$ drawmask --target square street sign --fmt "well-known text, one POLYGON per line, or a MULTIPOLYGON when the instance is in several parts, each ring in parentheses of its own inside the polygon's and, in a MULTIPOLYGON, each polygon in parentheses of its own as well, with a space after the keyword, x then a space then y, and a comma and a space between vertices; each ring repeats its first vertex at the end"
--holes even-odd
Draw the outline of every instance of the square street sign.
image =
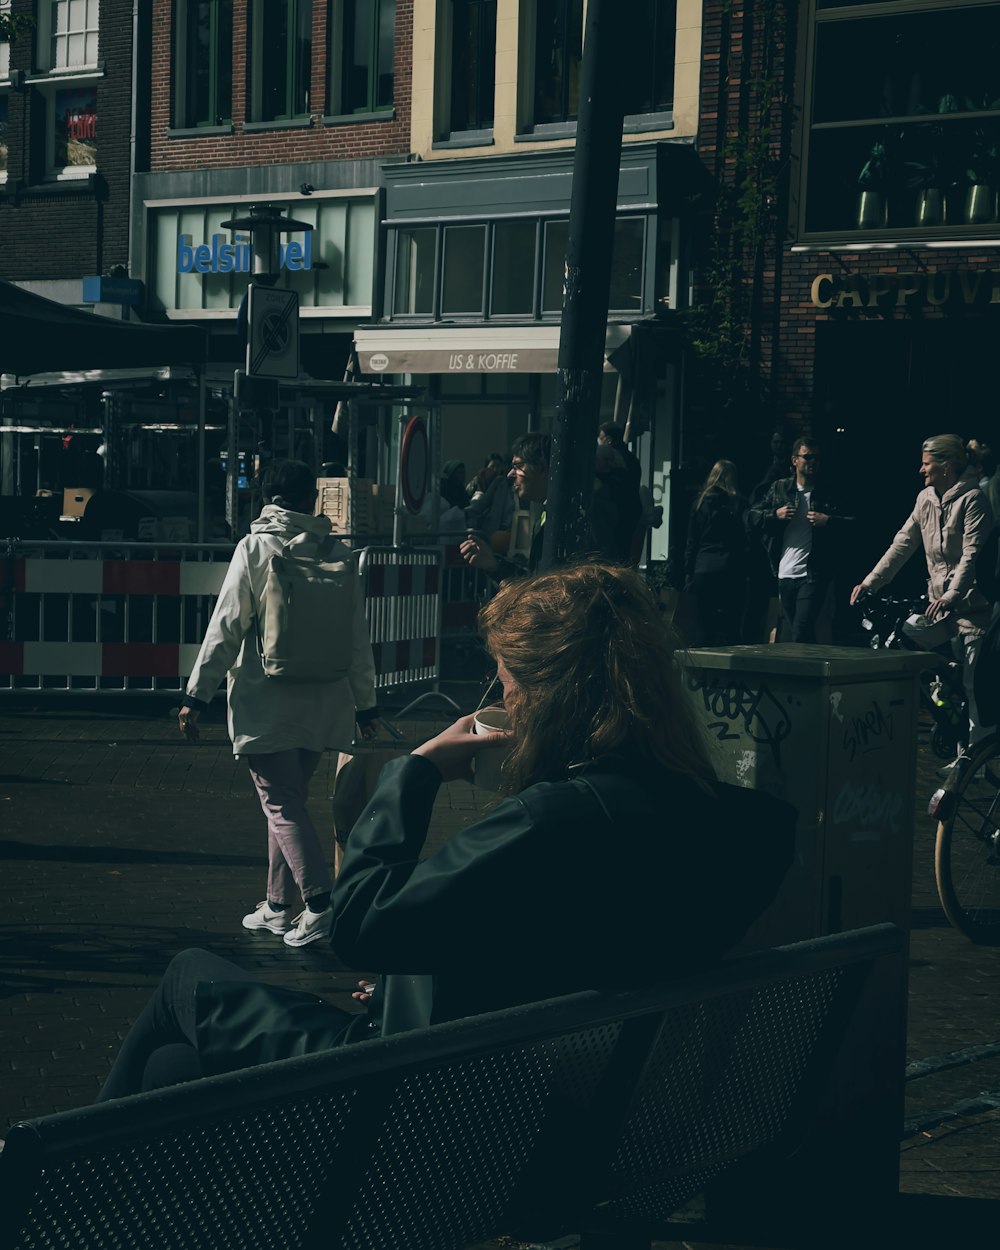
POLYGON ((299 375, 299 312, 297 292, 251 283, 249 287, 248 310, 249 331, 247 349, 246 372, 251 376, 293 379, 299 375))

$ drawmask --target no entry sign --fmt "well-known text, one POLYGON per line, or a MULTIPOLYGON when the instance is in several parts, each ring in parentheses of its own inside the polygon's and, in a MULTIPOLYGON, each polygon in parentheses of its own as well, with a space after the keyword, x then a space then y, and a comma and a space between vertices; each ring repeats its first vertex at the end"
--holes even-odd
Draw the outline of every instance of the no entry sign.
POLYGON ((248 315, 249 325, 246 371, 248 375, 277 378, 297 378, 299 371, 299 313, 297 292, 254 284, 249 287, 248 315))

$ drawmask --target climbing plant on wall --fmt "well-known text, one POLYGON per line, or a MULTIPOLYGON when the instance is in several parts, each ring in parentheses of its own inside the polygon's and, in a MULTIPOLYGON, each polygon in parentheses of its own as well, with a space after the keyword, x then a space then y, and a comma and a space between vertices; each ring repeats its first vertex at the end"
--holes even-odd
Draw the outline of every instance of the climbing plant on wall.
POLYGON ((718 139, 714 153, 715 194, 701 215, 701 235, 696 262, 696 302, 687 317, 688 341, 714 408, 756 410, 766 401, 769 356, 763 349, 778 261, 778 212, 790 120, 790 70, 787 31, 793 24, 788 0, 723 0, 718 139))

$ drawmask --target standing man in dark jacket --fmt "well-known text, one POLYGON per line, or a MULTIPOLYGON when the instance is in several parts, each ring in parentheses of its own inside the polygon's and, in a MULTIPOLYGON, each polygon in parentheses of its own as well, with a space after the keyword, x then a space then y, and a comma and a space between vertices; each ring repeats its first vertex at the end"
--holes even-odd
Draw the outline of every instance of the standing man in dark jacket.
POLYGON ((778 579, 779 597, 788 640, 814 644, 816 624, 835 573, 842 528, 848 519, 816 480, 820 451, 818 443, 810 438, 800 438, 793 445, 792 462, 793 476, 775 481, 761 499, 751 507, 748 517, 749 532, 763 542, 773 572, 778 579))

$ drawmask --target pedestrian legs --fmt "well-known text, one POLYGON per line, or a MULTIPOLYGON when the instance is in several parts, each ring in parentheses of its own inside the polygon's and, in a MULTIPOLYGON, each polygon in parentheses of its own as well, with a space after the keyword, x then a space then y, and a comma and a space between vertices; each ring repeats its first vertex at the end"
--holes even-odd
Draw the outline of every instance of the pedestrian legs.
POLYGON ((111 1071, 96 1101, 100 1102, 203 1076, 197 1052, 196 1021, 196 991, 199 981, 255 981, 254 976, 226 960, 200 949, 181 951, 169 964, 158 987, 126 1035, 111 1071))
POLYGON ((321 758, 320 753, 301 749, 291 749, 277 753, 247 755, 249 769, 268 823, 269 866, 267 896, 270 903, 286 906, 293 905, 296 890, 306 902, 315 895, 329 894, 332 888, 332 879, 319 836, 308 813, 306 805, 309 782, 321 758))
POLYGON ((816 623, 824 604, 827 587, 826 583, 807 578, 779 580, 779 594, 784 622, 783 634, 787 631, 791 637, 784 640, 800 643, 816 643, 815 633, 816 623))
POLYGON ((975 680, 976 668, 982 648, 983 635, 965 633, 952 640, 952 648, 962 667, 962 678, 966 696, 969 725, 968 750, 970 754, 981 739, 989 735, 992 727, 982 724, 975 694, 975 680))

